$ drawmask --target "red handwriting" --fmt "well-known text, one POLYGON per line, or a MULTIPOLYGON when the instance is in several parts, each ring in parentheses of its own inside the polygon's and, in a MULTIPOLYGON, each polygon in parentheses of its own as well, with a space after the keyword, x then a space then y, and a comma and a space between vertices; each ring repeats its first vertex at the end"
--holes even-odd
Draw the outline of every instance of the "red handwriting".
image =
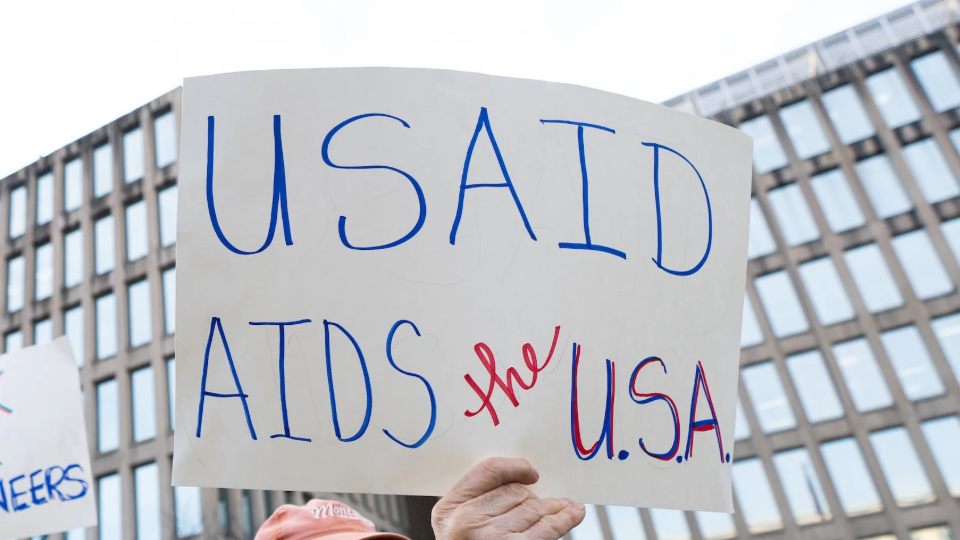
POLYGON ((524 363, 532 375, 529 385, 525 383, 515 368, 506 369, 506 384, 496 371, 496 361, 492 350, 483 342, 477 343, 473 348, 491 379, 485 393, 469 374, 464 376, 466 381, 481 399, 482 405, 475 411, 466 410, 464 414, 468 417, 473 417, 486 409, 489 413, 495 427, 499 424, 499 419, 491 400, 495 385, 499 387, 506 395, 514 407, 520 406, 513 385, 515 381, 523 390, 528 390, 534 387, 537 381, 538 373, 544 370, 550 362, 555 351, 561 326, 556 326, 549 353, 542 365, 537 365, 537 357, 533 347, 530 343, 524 344, 522 348, 524 363))

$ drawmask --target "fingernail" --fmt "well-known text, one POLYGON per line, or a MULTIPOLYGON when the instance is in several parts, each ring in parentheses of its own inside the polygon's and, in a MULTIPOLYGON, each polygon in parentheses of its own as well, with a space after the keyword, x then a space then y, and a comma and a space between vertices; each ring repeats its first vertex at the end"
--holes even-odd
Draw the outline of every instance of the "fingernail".
POLYGON ((577 502, 574 503, 574 508, 579 511, 583 511, 586 509, 585 508, 584 504, 577 502))

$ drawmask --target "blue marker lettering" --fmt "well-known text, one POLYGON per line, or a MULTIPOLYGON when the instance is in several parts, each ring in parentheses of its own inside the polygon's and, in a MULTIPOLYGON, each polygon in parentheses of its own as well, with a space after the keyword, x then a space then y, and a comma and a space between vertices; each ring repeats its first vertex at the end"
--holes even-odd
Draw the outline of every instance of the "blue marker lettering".
POLYGON ((62 501, 68 500, 58 488, 65 478, 65 472, 63 468, 59 466, 53 466, 46 470, 45 476, 48 498, 53 501, 54 497, 55 493, 61 502, 62 501), (54 483, 53 478, 53 474, 55 471, 60 473, 59 477, 54 483))
POLYGON ((19 492, 16 491, 15 484, 18 481, 23 480, 27 477, 24 475, 20 475, 10 480, 10 498, 11 496, 10 504, 13 508, 14 511, 21 511, 29 508, 28 503, 18 503, 18 497, 27 494, 27 491, 19 492))
MULTIPOLYGON (((591 447, 586 448, 582 440, 579 417, 578 394, 578 372, 581 348, 578 344, 574 342, 573 349, 571 392, 571 437, 576 455, 580 460, 587 461, 595 457, 604 441, 606 441, 608 459, 612 459, 614 454, 613 443, 614 417, 615 389, 615 364, 608 359, 606 363, 607 381, 607 393, 605 401, 605 408, 603 428, 599 437, 591 447)), ((625 454, 620 459, 625 459, 625 454)))
POLYGON ((362 437, 368 426, 372 411, 372 393, 369 375, 361 348, 351 334, 343 327, 336 323, 324 320, 325 341, 326 349, 326 363, 328 383, 332 414, 335 432, 338 439, 343 442, 351 442, 362 437), (365 417, 360 428, 353 436, 345 438, 341 435, 337 410, 332 367, 330 337, 330 326, 336 328, 348 338, 356 350, 364 378, 366 397, 365 417))
POLYGON ((482 188, 496 188, 507 187, 513 198, 529 236, 535 241, 537 240, 528 221, 513 184, 510 178, 501 153, 492 131, 486 107, 482 107, 475 130, 467 151, 462 174, 457 212, 451 231, 449 240, 451 245, 455 245, 456 237, 463 211, 464 197, 467 189, 482 188), (496 184, 478 184, 466 185, 473 152, 481 129, 485 129, 498 161, 505 182, 496 184))
POLYGON ((654 148, 654 185, 657 220, 657 230, 658 242, 657 257, 653 260, 657 267, 672 275, 683 276, 694 274, 705 264, 710 252, 712 241, 712 212, 708 193, 703 179, 696 167, 683 155, 669 147, 655 143, 645 143, 642 145, 654 148), (700 261, 693 268, 686 270, 676 270, 665 267, 662 263, 663 240, 659 188, 659 162, 661 149, 665 150, 678 156, 686 162, 692 168, 699 178, 702 187, 706 202, 708 217, 708 238, 704 254, 700 261))
POLYGON ((663 369, 665 375, 667 370, 663 360, 657 357, 649 357, 638 363, 631 376, 629 387, 631 397, 637 404, 647 404, 656 401, 663 401, 669 406, 671 411, 674 425, 674 435, 672 444, 669 451, 662 453, 654 453, 647 450, 642 438, 639 439, 639 444, 643 452, 650 456, 663 461, 670 461, 677 455, 680 436, 680 424, 676 405, 670 396, 659 392, 645 393, 641 393, 636 390, 636 382, 641 369, 654 362, 659 362, 663 369))
POLYGON ((73 478, 70 476, 70 472, 75 469, 82 472, 82 468, 77 464, 72 464, 65 469, 64 478, 69 482, 79 483, 81 488, 80 492, 75 495, 68 495, 62 500, 69 501, 81 498, 87 493, 89 487, 86 481, 80 478, 73 478))
POLYGON ((721 464, 725 461, 729 462, 729 455, 724 455, 722 439, 719 425, 703 368, 702 363, 698 361, 695 373, 695 378, 691 406, 690 418, 688 428, 688 437, 684 456, 684 460, 689 460, 692 455, 693 447, 693 440, 696 432, 715 431, 719 449, 721 464), (706 420, 695 421, 699 391, 701 383, 709 406, 710 418, 706 420))
POLYGON ((286 400, 284 356, 285 358, 285 327, 303 324, 310 323, 310 318, 301 320, 286 322, 250 322, 249 324, 253 326, 278 326, 279 330, 279 361, 280 383, 280 392, 282 415, 284 430, 284 434, 274 434, 269 438, 286 438, 299 441, 310 442, 312 439, 295 437, 290 435, 287 404, 286 400))
POLYGON ((403 120, 394 116, 378 113, 368 113, 350 118, 340 123, 329 132, 324 139, 321 152, 324 163, 330 167, 338 169, 353 170, 383 169, 395 172, 405 177, 410 183, 416 192, 419 203, 419 214, 417 222, 411 230, 403 237, 387 244, 375 246, 354 246, 348 241, 345 231, 346 216, 340 215, 338 225, 338 229, 341 242, 348 248, 358 250, 375 250, 391 248, 400 245, 414 237, 421 229, 425 221, 427 208, 423 192, 419 184, 411 175, 399 169, 390 166, 380 165, 345 166, 332 163, 328 154, 328 146, 333 137, 340 129, 357 120, 370 117, 384 117, 398 121, 406 128, 410 128, 409 124, 403 120))
POLYGON ((558 244, 561 249, 590 250, 602 252, 626 259, 625 253, 609 247, 592 243, 590 231, 589 208, 589 198, 588 177, 584 146, 584 128, 587 127, 604 131, 614 134, 616 130, 599 125, 565 120, 549 120, 541 119, 541 124, 565 124, 577 126, 577 130, 580 166, 582 181, 582 214, 585 243, 572 243, 562 242, 558 244))
POLYGON ((232 252, 241 255, 252 255, 262 252, 272 243, 276 229, 278 209, 281 216, 285 242, 288 246, 293 244, 288 213, 286 190, 285 172, 281 134, 281 115, 274 115, 273 127, 274 133, 274 147, 275 156, 273 190, 270 223, 265 242, 260 248, 254 251, 245 251, 238 248, 228 241, 221 228, 216 215, 213 190, 214 148, 214 131, 215 123, 214 116, 208 116, 208 127, 206 181, 206 193, 208 212, 214 230, 221 243, 232 252))
POLYGON ((198 414, 198 425, 196 433, 198 439, 201 435, 202 422, 205 400, 206 396, 217 398, 240 398, 246 418, 249 431, 253 440, 257 440, 247 402, 248 395, 243 392, 223 329, 221 319, 214 316, 211 321, 210 330, 205 351, 202 375, 200 400, 198 414), (209 392, 206 389, 207 376, 210 352, 214 337, 214 330, 218 331, 236 387, 238 393, 228 394, 209 392))
POLYGON ((431 413, 429 425, 423 436, 416 442, 412 444, 407 444, 399 440, 390 433, 386 428, 382 431, 392 440, 398 444, 407 448, 417 448, 423 445, 428 439, 434 430, 436 421, 436 402, 433 390, 429 382, 421 375, 406 371, 398 367, 393 359, 392 350, 392 343, 396 331, 401 325, 408 324, 411 326, 418 337, 421 335, 417 327, 413 322, 406 320, 399 320, 392 327, 388 335, 386 347, 386 352, 388 360, 391 366, 402 374, 419 379, 425 386, 429 395, 431 407, 431 413))
POLYGON ((43 490, 44 486, 42 481, 43 469, 40 469, 33 472, 29 475, 31 502, 35 506, 46 504, 49 501, 44 497, 38 498, 36 492, 43 490), (41 482, 39 485, 34 482, 34 477, 37 475, 41 475, 41 482))

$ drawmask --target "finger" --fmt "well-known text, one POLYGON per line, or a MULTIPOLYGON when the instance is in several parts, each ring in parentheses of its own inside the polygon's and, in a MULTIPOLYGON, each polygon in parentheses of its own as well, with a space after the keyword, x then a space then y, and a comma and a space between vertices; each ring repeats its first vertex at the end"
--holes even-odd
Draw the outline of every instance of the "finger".
POLYGON ((519 483, 510 483, 498 487, 462 504, 464 510, 477 515, 491 518, 503 515, 527 501, 538 498, 534 493, 519 483))
POLYGON ((561 538, 582 522, 585 516, 585 509, 583 505, 579 503, 575 503, 556 513, 542 517, 539 521, 527 530, 525 536, 531 540, 557 540, 561 538))
POLYGON ((458 505, 469 500, 476 498, 505 484, 514 483, 527 485, 535 483, 540 476, 527 460, 516 458, 491 458, 483 461, 477 465, 462 478, 440 502, 447 504, 458 505))
POLYGON ((524 501, 507 512, 498 519, 498 526, 507 531, 516 533, 526 531, 539 522, 543 518, 560 512, 568 507, 578 504, 568 499, 550 498, 532 498, 524 501))

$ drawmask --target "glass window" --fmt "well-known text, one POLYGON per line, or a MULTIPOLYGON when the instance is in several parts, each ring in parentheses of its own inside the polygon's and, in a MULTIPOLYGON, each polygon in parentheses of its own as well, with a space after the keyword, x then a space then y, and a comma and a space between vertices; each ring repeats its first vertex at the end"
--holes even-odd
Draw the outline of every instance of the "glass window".
POLYGON ((9 353, 16 352, 23 349, 24 342, 22 331, 16 330, 5 335, 5 347, 4 352, 9 353))
POLYGON ((165 327, 165 332, 172 335, 175 331, 176 319, 176 267, 165 270, 162 277, 163 285, 164 321, 165 327))
POLYGON ((7 312, 12 313, 17 312, 23 308, 25 300, 24 288, 25 278, 25 262, 23 256, 18 256, 8 261, 7 278, 7 312))
POLYGON ((582 523, 569 532, 573 540, 603 540, 604 537, 602 531, 597 510, 594 505, 587 504, 585 507, 585 516, 582 523))
POLYGON ((750 532, 756 534, 782 528, 783 524, 774 495, 761 462, 758 458, 754 458, 735 462, 732 469, 732 482, 745 521, 750 532))
POLYGON ((155 384, 152 367, 148 366, 132 372, 131 379, 133 430, 134 442, 143 442, 155 438, 157 433, 156 416, 155 384))
POLYGON ((113 188, 113 154, 111 145, 108 143, 95 148, 93 155, 94 196, 98 198, 110 193, 113 188))
POLYGON ((176 486, 174 489, 174 496, 176 527, 176 532, 177 538, 185 538, 203 533, 203 525, 201 501, 201 490, 197 487, 176 486))
POLYGON ((605 509, 609 526, 614 540, 646 540, 646 534, 644 530, 640 513, 637 508, 616 506, 606 506, 605 509))
POLYGON ((126 207, 126 238, 127 260, 134 261, 146 256, 148 252, 148 243, 147 218, 146 214, 147 210, 145 202, 141 200, 126 207))
POLYGON ((64 210, 69 212, 78 209, 82 206, 83 194, 83 163, 81 158, 77 158, 65 164, 64 169, 64 210))
POLYGON ((927 202, 934 203, 955 197, 960 194, 960 188, 954 175, 950 170, 945 158, 933 138, 929 138, 903 147, 903 155, 924 197, 927 202))
POLYGON ((683 512, 679 510, 665 509, 654 509, 650 509, 651 520, 658 540, 689 540, 691 537, 688 525, 683 512))
POLYGON ((35 345, 47 344, 53 340, 53 326, 52 321, 48 318, 41 320, 34 323, 34 328, 33 332, 35 345))
POLYGON ((252 508, 251 494, 249 490, 242 490, 241 496, 242 525, 244 536, 244 538, 249 539, 253 538, 253 531, 252 508))
POLYGON ((739 124, 739 129, 754 138, 753 155, 753 161, 755 172, 761 174, 786 166, 788 161, 777 137, 770 119, 766 116, 761 116, 739 124))
POLYGON ((167 360, 167 370, 168 410, 169 422, 171 431, 175 430, 176 380, 176 365, 175 356, 167 360))
POLYGON ((24 234, 26 230, 26 220, 27 190, 27 186, 21 186, 11 191, 10 202, 10 207, 9 238, 18 238, 24 234))
POLYGON ((866 223, 865 218, 842 170, 836 169, 811 178, 811 185, 819 204, 823 211, 828 225, 833 232, 838 233, 859 227, 866 223))
POLYGON ((154 119, 154 129, 156 160, 157 168, 163 168, 170 164, 174 163, 177 159, 178 146, 174 114, 172 112, 168 112, 154 119))
POLYGON ((853 516, 877 512, 882 509, 882 504, 871 476, 857 443, 853 438, 847 438, 821 444, 820 448, 826 467, 837 492, 838 497, 847 515, 853 516))
POLYGON ((776 245, 760 205, 756 198, 752 198, 751 202, 748 243, 748 259, 752 259, 772 253, 776 251, 776 245))
POLYGON ((791 429, 796 426, 796 421, 780 379, 772 362, 768 361, 741 369, 741 378, 753 405, 761 430, 768 433, 791 429))
POLYGON ((954 70, 950 65, 948 60, 942 51, 938 51, 911 61, 911 66, 933 107, 938 112, 943 112, 954 108, 960 105, 960 83, 954 70))
POLYGON ((876 134, 874 128, 861 102, 852 86, 845 85, 824 93, 820 98, 830 118, 834 125, 843 144, 850 144, 876 134))
POLYGON ((790 246, 795 246, 820 238, 820 232, 799 186, 795 183, 772 190, 768 194, 768 200, 783 233, 786 243, 790 246))
POLYGON ((806 159, 821 154, 830 150, 830 145, 818 120, 814 110, 809 101, 803 100, 783 108, 779 112, 780 118, 791 141, 800 159, 806 159))
POLYGON ((115 225, 113 215, 107 215, 95 221, 94 228, 95 240, 94 244, 95 252, 95 271, 97 275, 103 275, 113 270, 115 266, 115 225))
POLYGON ((871 433, 869 439, 878 459, 881 468, 898 506, 912 506, 933 501, 934 497, 930 484, 908 434, 905 427, 897 427, 871 433))
POLYGON ((53 293, 53 248, 52 244, 48 242, 36 248, 35 255, 35 300, 42 300, 51 297, 53 293))
POLYGON ((960 381, 960 314, 954 314, 932 320, 931 324, 940 345, 950 365, 957 380, 960 381))
POLYGON ((914 207, 905 190, 887 155, 881 154, 859 161, 856 165, 856 171, 878 217, 883 219, 909 211, 914 207))
POLYGON ((77 306, 66 311, 64 315, 64 331, 71 344, 78 367, 83 367, 85 358, 84 341, 84 327, 82 306, 77 306))
POLYGON ((813 350, 787 357, 786 365, 798 394, 805 414, 811 423, 815 423, 842 417, 844 413, 843 408, 821 354, 818 350, 813 350))
POLYGON ((867 77, 866 85, 887 125, 891 128, 895 128, 920 120, 920 113, 902 78, 894 67, 867 77))
POLYGON ((799 273, 813 305, 814 310, 823 326, 827 326, 854 318, 856 314, 834 265, 829 256, 820 259, 804 263, 799 266, 799 273))
POLYGON ((960 445, 960 418, 955 416, 925 421, 921 425, 922 431, 945 483, 952 496, 960 498, 960 460, 956 459, 956 452, 960 445))
POLYGON ((117 338, 116 300, 114 294, 110 293, 96 299, 96 326, 97 348, 97 359, 102 360, 116 355, 118 346, 117 338))
POLYGON ((65 540, 86 540, 86 529, 82 528, 78 528, 65 532, 65 540))
POLYGON ((178 187, 175 185, 161 191, 158 195, 158 203, 160 223, 160 239, 161 247, 167 247, 176 243, 177 223, 177 199, 178 187))
POLYGON ((833 517, 815 469, 805 447, 777 453, 772 457, 792 513, 798 525, 807 525, 830 520, 833 517))
POLYGON ((925 229, 920 229, 915 231, 894 237, 891 242, 895 252, 918 298, 927 299, 943 295, 953 290, 953 284, 934 248, 925 229))
POLYGON ((52 221, 54 212, 54 178, 52 173, 47 173, 37 178, 37 197, 36 220, 37 225, 42 225, 52 221))
POLYGON ((861 412, 865 412, 891 406, 894 402, 868 342, 864 337, 833 345, 833 352, 842 375, 856 409, 861 412))
POLYGON ((916 326, 912 325, 881 333, 880 338, 906 395, 910 400, 918 400, 942 394, 945 390, 936 372, 928 351, 916 326))
POLYGON ((745 416, 740 400, 738 398, 737 403, 735 421, 735 440, 742 440, 750 437, 751 433, 750 426, 745 416))
POLYGON ((762 331, 748 296, 744 296, 744 303, 740 345, 742 348, 756 345, 764 341, 762 331))
POLYGON ((940 228, 956 260, 960 263, 960 217, 949 221, 942 222, 940 228))
POLYGON ((784 270, 758 277, 753 281, 775 336, 782 337, 804 332, 809 329, 808 322, 804 314, 799 300, 788 276, 784 270))
POLYGON ((66 234, 64 238, 64 286, 70 288, 78 285, 82 283, 84 274, 83 241, 83 231, 79 228, 66 234))
POLYGON ((149 281, 144 279, 128 286, 129 318, 129 343, 131 347, 135 348, 151 342, 152 337, 151 294, 149 281))
POLYGON ((218 492, 218 517, 221 534, 229 534, 230 515, 229 510, 229 501, 228 490, 219 487, 218 492))
POLYGON ((98 526, 99 532, 99 540, 123 540, 122 524, 121 485, 119 474, 113 474, 102 477, 98 480, 99 512, 98 526))
POLYGON ((161 520, 159 495, 160 485, 158 468, 156 463, 151 463, 134 468, 136 520, 137 540, 161 540, 161 520))
POLYGON ((724 540, 736 537, 737 534, 736 527, 731 514, 723 513, 707 512, 697 511, 695 515, 702 535, 705 540, 724 540))
POLYGON ((949 132, 949 137, 956 151, 960 153, 960 128, 956 128, 949 132))
POLYGON ((899 290, 879 248, 876 244, 869 244, 844 252, 844 258, 867 309, 872 313, 882 312, 903 305, 903 300, 899 290))
POLYGON ((145 168, 143 151, 144 151, 143 131, 139 127, 124 134, 123 138, 124 160, 124 179, 127 184, 143 178, 145 168))
POLYGON ((911 540, 954 540, 950 530, 947 526, 937 526, 921 529, 917 529, 910 531, 910 536, 911 540))
POLYGON ((98 436, 98 451, 102 453, 110 452, 119 448, 119 405, 118 386, 115 378, 97 384, 97 414, 98 436))

